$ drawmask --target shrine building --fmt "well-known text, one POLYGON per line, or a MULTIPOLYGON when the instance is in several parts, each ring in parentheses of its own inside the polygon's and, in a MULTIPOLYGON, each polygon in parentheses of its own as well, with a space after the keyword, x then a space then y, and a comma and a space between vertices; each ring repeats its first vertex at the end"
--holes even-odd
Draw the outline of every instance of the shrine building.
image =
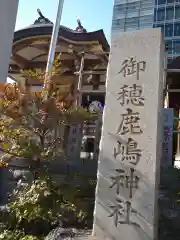
MULTIPOLYGON (((56 48, 56 55, 62 54, 60 58, 62 64, 60 68, 60 73, 55 75, 52 80, 57 84, 57 88, 61 89, 68 88, 72 89, 77 86, 80 76, 81 78, 81 90, 82 96, 80 105, 84 107, 88 108, 91 103, 95 101, 99 102, 103 107, 105 99, 105 90, 106 70, 107 68, 109 51, 110 47, 103 31, 104 30, 99 30, 92 32, 88 32, 82 25, 80 21, 78 21, 78 27, 74 30, 60 25, 58 41, 56 48), (79 74, 82 58, 83 57, 84 62, 81 77, 79 74)), ((8 77, 15 81, 19 81, 29 87, 33 91, 37 91, 42 88, 42 81, 26 76, 22 73, 22 70, 38 69, 45 70, 46 66, 53 27, 53 23, 48 19, 38 10, 39 18, 31 25, 25 28, 19 30, 14 33, 14 38, 12 48, 12 53, 10 61, 8 77)), ((89 124, 87 129, 88 133, 85 132, 84 135, 93 136, 94 132, 94 125, 89 124)))
MULTIPOLYGON (((58 74, 54 77, 53 81, 57 82, 57 85, 75 85, 78 81, 78 75, 73 73, 79 72, 82 55, 84 55, 84 67, 82 73, 82 106, 86 107, 93 101, 99 101, 104 105, 106 72, 108 61, 109 45, 102 29, 94 32, 87 32, 78 20, 78 25, 75 30, 62 26, 60 27, 58 40, 56 50, 56 55, 61 53, 62 68, 63 74, 58 74)), ((30 26, 19 30, 14 33, 14 38, 12 48, 12 53, 9 68, 9 77, 16 81, 20 81, 29 86, 34 90, 42 87, 40 80, 26 79, 23 75, 21 70, 38 69, 45 70, 46 66, 53 25, 51 21, 43 16, 40 11, 40 17, 30 26)))

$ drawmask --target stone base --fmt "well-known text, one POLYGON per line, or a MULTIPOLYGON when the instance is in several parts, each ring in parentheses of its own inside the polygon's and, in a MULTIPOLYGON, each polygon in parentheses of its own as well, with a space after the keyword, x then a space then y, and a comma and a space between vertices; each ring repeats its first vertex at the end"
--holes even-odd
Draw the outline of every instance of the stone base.
POLYGON ((180 154, 176 154, 175 157, 174 166, 178 168, 180 168, 180 154))
POLYGON ((96 237, 90 236, 89 236, 85 236, 83 237, 79 237, 78 240, 104 240, 96 237))

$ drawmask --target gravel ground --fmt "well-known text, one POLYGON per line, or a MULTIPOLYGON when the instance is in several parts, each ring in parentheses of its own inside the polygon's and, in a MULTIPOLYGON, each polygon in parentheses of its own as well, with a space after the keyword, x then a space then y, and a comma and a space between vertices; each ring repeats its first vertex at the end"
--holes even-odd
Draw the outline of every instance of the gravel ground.
POLYGON ((67 229, 66 227, 65 232, 63 232, 64 231, 60 229, 62 228, 56 228, 53 233, 53 231, 44 239, 47 240, 58 240, 62 239, 67 240, 96 240, 92 237, 91 236, 92 230, 82 229, 83 230, 75 229, 67 229), (72 231, 75 235, 73 236, 71 236, 72 231), (60 237, 60 231, 62 235, 60 237), (63 233, 65 234, 64 236, 63 233))

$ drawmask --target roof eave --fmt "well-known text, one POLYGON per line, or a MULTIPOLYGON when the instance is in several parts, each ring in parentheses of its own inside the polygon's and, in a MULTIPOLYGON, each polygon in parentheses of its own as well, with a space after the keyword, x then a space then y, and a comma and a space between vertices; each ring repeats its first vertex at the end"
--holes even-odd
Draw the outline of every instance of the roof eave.
MULTIPOLYGON (((110 47, 106 38, 103 30, 98 30, 93 32, 81 33, 72 30, 63 26, 61 26, 59 32, 59 36, 74 41, 98 41, 102 46, 104 51, 109 52, 110 47)), ((53 26, 52 24, 39 24, 35 25, 32 25, 27 28, 21 29, 15 32, 14 35, 14 39, 13 41, 14 43, 24 38, 27 38, 37 36, 50 35, 52 34, 53 26)))

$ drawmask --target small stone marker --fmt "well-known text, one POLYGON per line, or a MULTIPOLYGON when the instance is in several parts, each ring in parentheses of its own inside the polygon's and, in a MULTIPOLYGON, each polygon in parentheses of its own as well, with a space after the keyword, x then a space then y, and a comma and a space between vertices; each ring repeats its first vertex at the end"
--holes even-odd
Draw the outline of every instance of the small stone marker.
POLYGON ((174 109, 170 108, 166 108, 163 110, 164 116, 164 136, 163 149, 163 153, 162 160, 161 162, 162 166, 172 166, 173 162, 172 160, 173 158, 173 129, 174 113, 174 109))
POLYGON ((6 82, 7 77, 8 73, 8 69, 10 60, 13 39, 17 13, 18 5, 19 0, 1 0, 0 3, 0 82, 6 82))
POLYGON ((78 160, 79 162, 80 157, 81 147, 83 131, 83 124, 79 123, 75 123, 71 125, 70 130, 68 141, 68 147, 67 158, 69 162, 73 165, 74 163, 75 165, 78 160))
POLYGON ((94 217, 93 235, 99 240, 105 239, 110 240, 152 240, 156 239, 157 233, 157 205, 160 163, 162 153, 163 133, 163 114, 162 116, 163 103, 164 46, 160 29, 147 29, 113 35, 112 41, 107 81, 106 100, 103 118, 103 122, 98 169, 98 181, 96 191, 96 199, 94 217))

